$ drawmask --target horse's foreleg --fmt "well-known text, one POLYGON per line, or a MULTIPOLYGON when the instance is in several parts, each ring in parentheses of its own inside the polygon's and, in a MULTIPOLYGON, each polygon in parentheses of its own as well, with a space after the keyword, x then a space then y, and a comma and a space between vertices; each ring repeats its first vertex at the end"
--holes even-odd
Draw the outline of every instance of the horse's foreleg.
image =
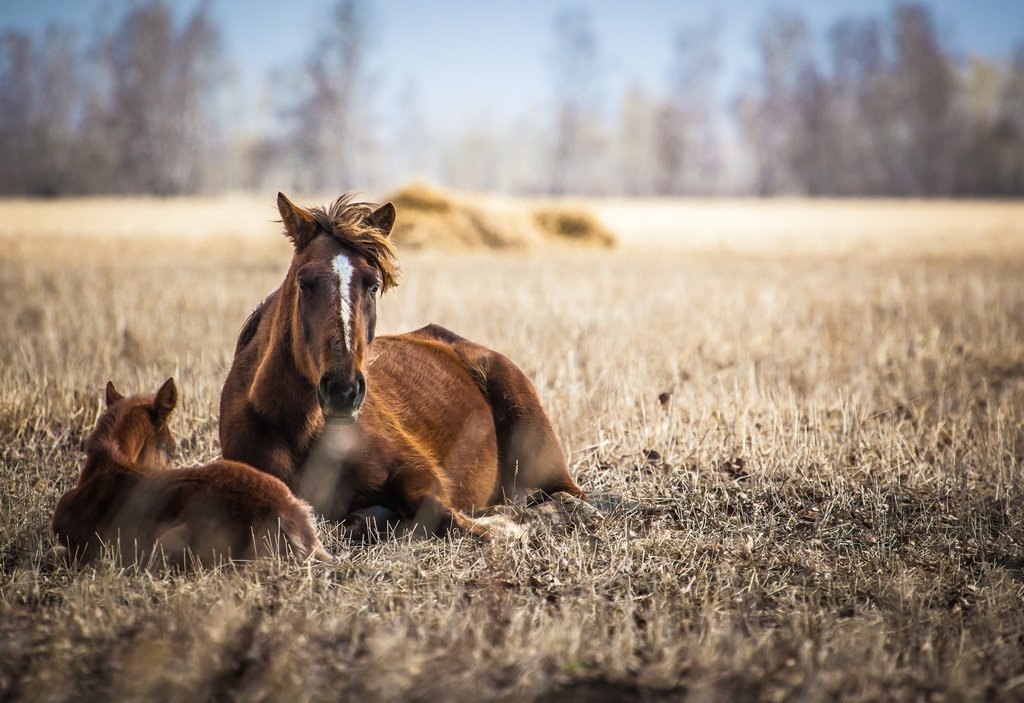
POLYGON ((456 512, 442 501, 437 495, 427 494, 416 500, 409 501, 410 507, 414 507, 413 518, 402 521, 395 533, 401 536, 412 534, 423 536, 435 536, 442 537, 450 533, 456 522, 456 512))

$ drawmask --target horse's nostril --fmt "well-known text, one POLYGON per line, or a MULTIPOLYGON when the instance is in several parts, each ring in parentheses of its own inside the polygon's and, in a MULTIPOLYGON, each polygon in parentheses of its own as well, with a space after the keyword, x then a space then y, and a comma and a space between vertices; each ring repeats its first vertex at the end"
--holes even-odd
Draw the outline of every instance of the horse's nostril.
POLYGON ((325 374, 320 379, 318 386, 319 393, 322 399, 329 399, 332 395, 333 380, 330 375, 325 374))

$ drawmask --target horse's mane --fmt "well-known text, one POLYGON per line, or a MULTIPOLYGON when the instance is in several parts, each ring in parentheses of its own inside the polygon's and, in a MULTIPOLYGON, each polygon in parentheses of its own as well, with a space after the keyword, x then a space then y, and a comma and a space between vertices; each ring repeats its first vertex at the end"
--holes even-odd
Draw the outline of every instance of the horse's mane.
POLYGON ((100 416, 95 427, 86 440, 84 448, 87 454, 96 454, 109 449, 113 442, 111 438, 115 426, 120 419, 122 414, 114 410, 107 408, 100 416))
POLYGON ((310 212, 321 227, 340 241, 369 259, 378 269, 381 275, 381 291, 384 292, 397 285, 398 269, 395 261, 396 253, 389 239, 369 218, 378 207, 372 203, 352 203, 353 194, 349 193, 338 198, 327 208, 319 207, 313 208, 310 212))
POLYGON ((277 294, 277 289, 264 299, 252 312, 246 320, 241 329, 236 343, 235 354, 238 354, 244 347, 248 345, 257 332, 260 323, 265 310, 277 294))

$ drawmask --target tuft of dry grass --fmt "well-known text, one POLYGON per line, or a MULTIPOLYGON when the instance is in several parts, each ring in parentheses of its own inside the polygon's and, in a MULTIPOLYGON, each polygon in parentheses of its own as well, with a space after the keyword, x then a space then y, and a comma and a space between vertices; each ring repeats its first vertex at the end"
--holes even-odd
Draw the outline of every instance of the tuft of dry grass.
MULTIPOLYGON (((167 699, 585 700, 1020 700, 1024 693, 1024 320, 1024 261, 1012 204, 799 204, 592 203, 623 237, 618 250, 545 249, 528 252, 403 253, 403 283, 380 302, 381 334, 436 321, 506 353, 531 375, 598 515, 561 504, 511 511, 529 530, 523 541, 407 540, 356 548, 337 569, 272 559, 189 575, 155 574, 103 564, 76 571, 50 565, 48 520, 58 497, 77 478, 81 441, 97 417, 108 377, 125 389, 152 387, 173 373, 182 397, 172 425, 186 466, 217 457, 217 400, 239 327, 253 306, 280 281, 288 259, 285 238, 261 229, 266 207, 249 214, 253 230, 181 240, 159 234, 131 237, 32 230, 31 221, 0 230, 0 693, 4 700, 167 699), (836 235, 813 235, 837 211, 836 235), (704 246, 716 226, 726 245, 704 246)), ((327 546, 340 547, 330 525, 323 525, 327 546)))

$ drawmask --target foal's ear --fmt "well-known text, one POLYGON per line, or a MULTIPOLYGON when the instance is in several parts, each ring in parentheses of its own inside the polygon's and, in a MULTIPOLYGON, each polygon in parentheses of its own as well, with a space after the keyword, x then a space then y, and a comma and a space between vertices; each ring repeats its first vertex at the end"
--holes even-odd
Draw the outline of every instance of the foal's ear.
POLYGON ((316 234, 317 228, 316 221, 310 212, 292 203, 284 194, 279 192, 277 200, 278 208, 288 237, 292 242, 296 250, 302 250, 316 234))
POLYGON ((396 219, 396 209, 392 202, 387 202, 372 213, 366 219, 367 223, 379 229, 385 237, 390 235, 396 219))
POLYGON ((168 378, 158 391, 155 398, 154 405, 154 409, 156 414, 155 421, 159 422, 165 420, 170 413, 175 407, 177 399, 177 390, 173 378, 168 378))
POLYGON ((105 390, 105 405, 108 407, 125 397, 117 391, 112 381, 108 380, 105 390))

